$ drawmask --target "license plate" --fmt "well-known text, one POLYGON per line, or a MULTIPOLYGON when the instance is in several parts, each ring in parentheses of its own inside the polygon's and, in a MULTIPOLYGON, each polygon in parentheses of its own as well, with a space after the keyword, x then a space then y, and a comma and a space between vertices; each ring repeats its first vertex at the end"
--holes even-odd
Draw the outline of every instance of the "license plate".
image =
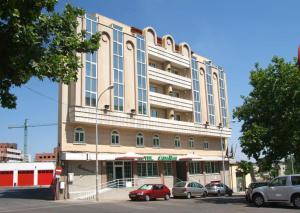
POLYGON ((134 194, 130 195, 130 197, 137 197, 135 196, 137 195, 134 194))

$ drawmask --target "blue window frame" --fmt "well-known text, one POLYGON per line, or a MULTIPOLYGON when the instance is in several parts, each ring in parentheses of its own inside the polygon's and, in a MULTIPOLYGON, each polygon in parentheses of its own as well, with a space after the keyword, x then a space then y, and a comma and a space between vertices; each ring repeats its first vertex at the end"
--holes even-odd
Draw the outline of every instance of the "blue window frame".
POLYGON ((229 126, 227 121, 228 120, 227 115, 226 99, 225 88, 225 75, 224 71, 220 66, 219 68, 219 75, 220 99, 220 104, 222 119, 222 125, 225 127, 229 126))
POLYGON ((200 123, 201 121, 201 108, 200 95, 200 91, 199 74, 198 65, 196 59, 194 58, 192 58, 192 72, 193 88, 194 106, 194 120, 196 123, 200 123))
POLYGON ((212 64, 210 63, 206 63, 206 78, 207 90, 208 108, 209 122, 211 125, 215 125, 215 109, 214 102, 213 89, 212 74, 212 70, 211 68, 212 64))
POLYGON ((147 113, 147 74, 146 63, 145 44, 145 40, 143 36, 141 35, 137 35, 136 39, 137 45, 137 68, 138 88, 138 113, 144 115, 148 114, 147 113))
POLYGON ((120 27, 116 25, 112 25, 113 27, 113 62, 114 82, 114 110, 121 111, 125 110, 124 109, 124 81, 123 54, 123 36, 122 27, 120 27))
MULTIPOLYGON (((94 107, 96 106, 97 86, 97 52, 92 52, 94 53, 86 53, 86 57, 85 68, 86 72, 85 75, 85 105, 94 107)), ((89 15, 86 15, 86 38, 88 39, 94 34, 97 32, 97 18, 89 15)))

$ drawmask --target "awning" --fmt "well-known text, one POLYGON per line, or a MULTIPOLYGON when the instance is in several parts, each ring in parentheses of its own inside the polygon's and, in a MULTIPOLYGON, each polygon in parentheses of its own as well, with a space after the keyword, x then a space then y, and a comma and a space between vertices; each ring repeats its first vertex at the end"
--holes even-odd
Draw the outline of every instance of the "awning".
POLYGON ((143 159, 144 157, 145 156, 132 152, 126 152, 128 153, 117 155, 119 156, 116 156, 115 160, 134 160, 143 159))
POLYGON ((199 156, 191 153, 189 154, 188 154, 184 156, 179 157, 179 160, 199 160, 203 159, 199 156))

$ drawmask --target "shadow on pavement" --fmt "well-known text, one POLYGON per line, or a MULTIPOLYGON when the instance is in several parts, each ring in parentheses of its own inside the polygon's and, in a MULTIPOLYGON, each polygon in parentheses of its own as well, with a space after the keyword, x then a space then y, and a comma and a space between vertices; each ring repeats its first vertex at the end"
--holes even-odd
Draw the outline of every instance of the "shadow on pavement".
POLYGON ((13 198, 26 199, 45 200, 53 200, 52 191, 50 188, 40 188, 36 189, 10 189, 0 190, 0 198, 13 198))

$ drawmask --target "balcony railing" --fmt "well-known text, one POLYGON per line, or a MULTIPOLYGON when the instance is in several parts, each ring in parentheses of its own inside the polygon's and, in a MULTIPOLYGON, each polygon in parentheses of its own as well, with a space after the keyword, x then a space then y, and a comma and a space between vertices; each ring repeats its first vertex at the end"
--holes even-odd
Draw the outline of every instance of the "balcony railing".
POLYGON ((189 68, 190 66, 190 59, 178 53, 176 53, 169 51, 162 47, 149 44, 148 47, 148 51, 149 57, 153 57, 157 59, 162 59, 166 61, 171 62, 178 65, 183 68, 189 68))
POLYGON ((175 86, 179 88, 190 90, 191 88, 191 79, 186 77, 185 77, 169 72, 156 68, 149 66, 148 65, 149 78, 158 82, 165 84, 170 84, 175 86))
POLYGON ((150 104, 152 105, 159 106, 165 108, 169 108, 181 111, 190 112, 194 111, 193 110, 193 102, 190 100, 188 100, 171 96, 154 92, 149 92, 149 96, 150 104))

